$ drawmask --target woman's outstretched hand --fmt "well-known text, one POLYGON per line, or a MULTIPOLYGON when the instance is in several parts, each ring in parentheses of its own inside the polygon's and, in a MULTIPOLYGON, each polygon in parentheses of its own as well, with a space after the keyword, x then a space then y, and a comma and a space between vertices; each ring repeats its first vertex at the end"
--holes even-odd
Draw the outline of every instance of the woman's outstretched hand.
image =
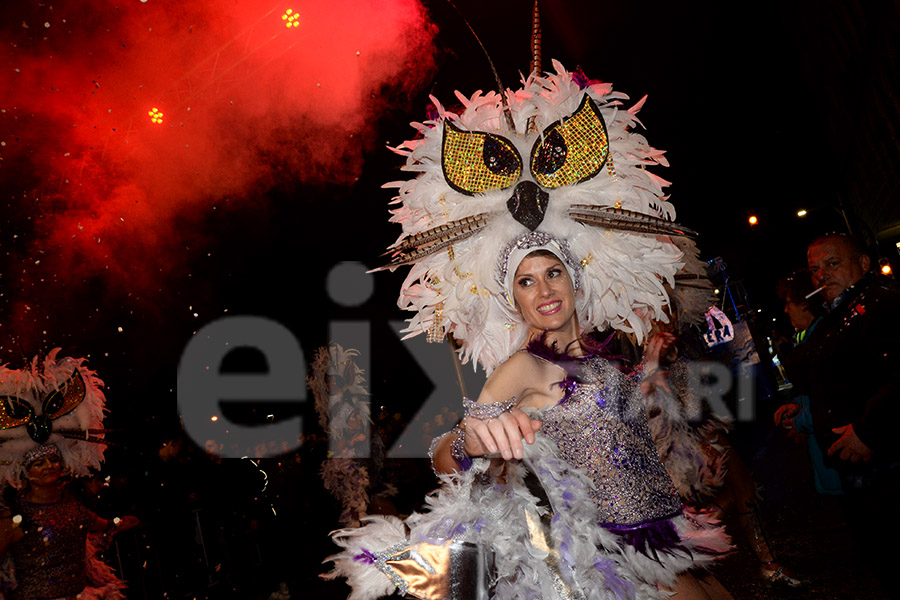
POLYGON ((465 447, 466 453, 473 457, 499 453, 505 460, 522 459, 524 455, 523 441, 529 444, 533 444, 535 440, 535 432, 541 428, 541 422, 531 418, 524 412, 516 407, 511 410, 503 413, 496 417, 482 420, 472 417, 466 417, 462 423, 466 430, 465 447))

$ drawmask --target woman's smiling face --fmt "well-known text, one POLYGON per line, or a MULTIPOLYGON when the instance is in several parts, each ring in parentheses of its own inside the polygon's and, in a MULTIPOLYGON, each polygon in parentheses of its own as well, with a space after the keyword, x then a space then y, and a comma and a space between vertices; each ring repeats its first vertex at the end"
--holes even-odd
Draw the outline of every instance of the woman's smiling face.
POLYGON ((535 255, 528 255, 522 260, 517 269, 513 281, 513 296, 518 310, 527 325, 534 331, 552 331, 560 329, 574 319, 575 309, 575 296, 573 284, 563 263, 555 256, 550 253, 535 255))

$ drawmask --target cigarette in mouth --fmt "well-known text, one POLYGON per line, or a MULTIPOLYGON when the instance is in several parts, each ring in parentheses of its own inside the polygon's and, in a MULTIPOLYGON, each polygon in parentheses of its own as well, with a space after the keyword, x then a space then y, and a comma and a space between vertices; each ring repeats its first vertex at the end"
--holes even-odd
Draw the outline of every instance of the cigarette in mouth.
POLYGON ((805 296, 805 299, 808 299, 822 291, 826 286, 823 285, 805 296))

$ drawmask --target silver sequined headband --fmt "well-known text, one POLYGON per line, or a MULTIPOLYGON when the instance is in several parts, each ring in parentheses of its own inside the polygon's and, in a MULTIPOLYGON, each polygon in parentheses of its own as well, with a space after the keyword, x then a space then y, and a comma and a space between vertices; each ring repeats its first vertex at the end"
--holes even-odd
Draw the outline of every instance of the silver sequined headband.
POLYGON ((538 231, 533 231, 522 235, 505 246, 500 254, 498 262, 498 281, 504 289, 508 303, 514 307, 511 280, 520 262, 528 254, 536 250, 545 249, 557 256, 566 268, 572 281, 575 291, 581 288, 581 266, 571 253, 569 245, 565 240, 559 240, 544 232, 538 231))
POLYGON ((60 461, 62 461, 62 456, 58 447, 53 444, 44 444, 35 447, 25 453, 22 462, 23 466, 26 470, 35 462, 49 456, 54 456, 60 461))

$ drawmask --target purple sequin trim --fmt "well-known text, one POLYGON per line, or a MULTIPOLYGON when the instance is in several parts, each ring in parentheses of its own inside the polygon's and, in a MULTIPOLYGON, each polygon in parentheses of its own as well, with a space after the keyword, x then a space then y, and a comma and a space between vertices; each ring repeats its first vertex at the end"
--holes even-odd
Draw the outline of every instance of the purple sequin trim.
POLYGON ((646 522, 626 525, 610 523, 601 523, 602 527, 618 535, 625 542, 637 550, 648 556, 652 556, 658 552, 670 553, 674 551, 688 552, 684 545, 671 519, 682 513, 677 513, 666 517, 646 522))
POLYGON ((567 375, 565 379, 557 383, 564 391, 564 395, 561 402, 565 402, 570 398, 577 388, 578 383, 571 375, 567 375))
MULTIPOLYGON (((567 402, 580 384, 579 375, 579 367, 585 361, 597 357, 603 358, 610 361, 621 361, 623 357, 611 353, 608 348, 615 333, 611 333, 605 340, 600 340, 599 335, 591 333, 583 337, 582 346, 585 356, 575 356, 569 353, 569 347, 560 352, 555 342, 551 345, 547 343, 547 333, 545 332, 539 338, 533 339, 526 345, 526 351, 532 355, 557 365, 564 369, 567 376, 556 384, 565 392, 560 403, 567 402)), ((598 402, 603 403, 602 398, 598 398, 598 402)))

